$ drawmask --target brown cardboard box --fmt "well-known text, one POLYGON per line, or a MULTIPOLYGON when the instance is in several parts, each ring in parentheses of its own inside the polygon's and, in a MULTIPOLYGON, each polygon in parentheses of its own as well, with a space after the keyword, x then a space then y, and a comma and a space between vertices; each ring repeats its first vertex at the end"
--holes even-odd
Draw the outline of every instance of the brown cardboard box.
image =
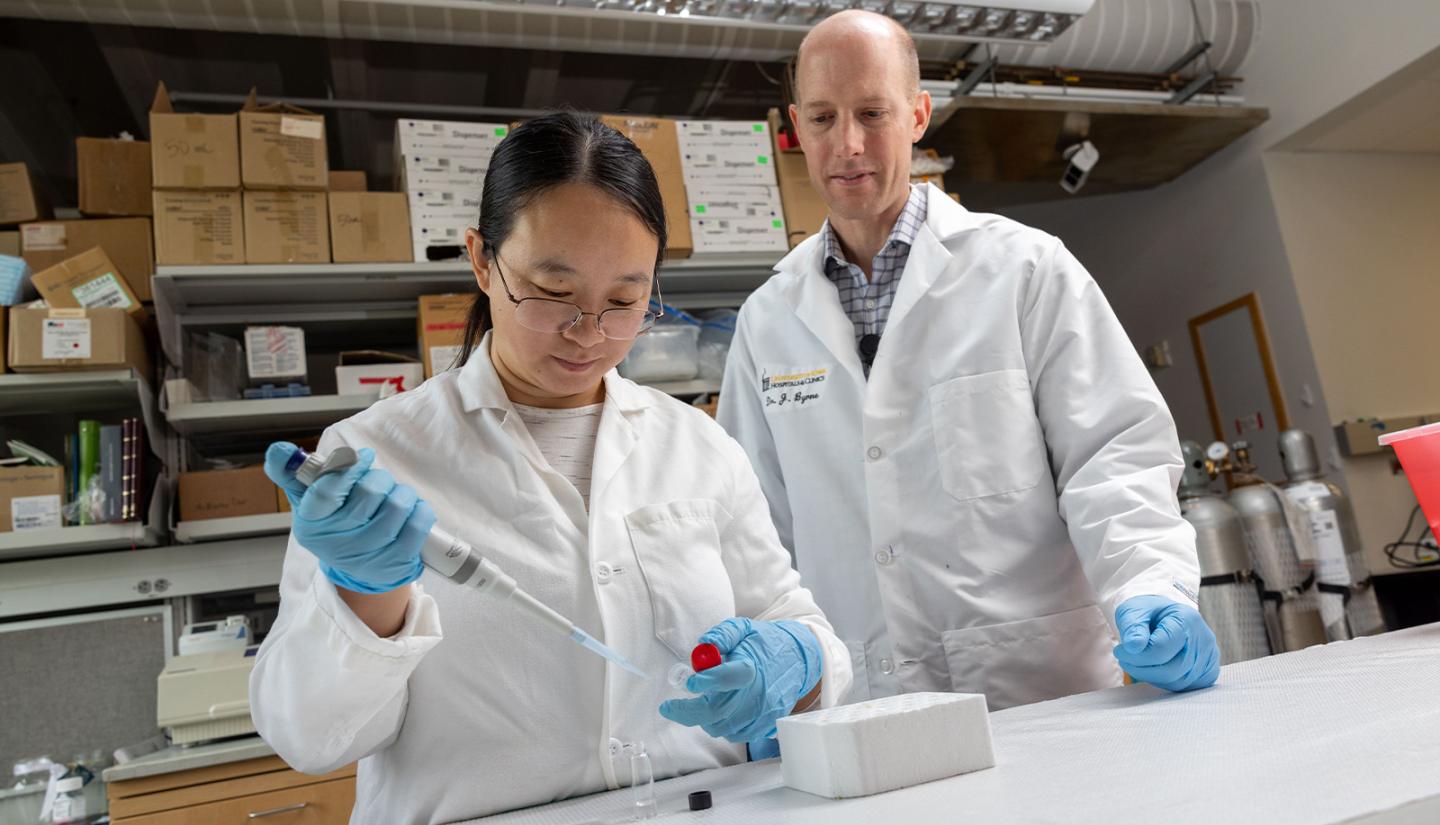
POLYGON ((693 245, 688 212, 689 206, 684 180, 675 122, 664 118, 622 116, 604 116, 602 121, 629 137, 640 149, 652 166, 658 180, 665 209, 669 238, 666 248, 666 258, 685 258, 691 256, 693 245))
POLYGON ((93 248, 42 271, 33 274, 31 280, 50 308, 84 308, 117 307, 125 310, 142 323, 147 316, 145 309, 115 265, 101 247, 93 248))
POLYGON ((167 191, 155 190, 153 194, 154 210, 155 251, 157 263, 163 265, 236 264, 245 262, 244 226, 241 192, 167 191))
POLYGON ((328 196, 330 229, 334 262, 409 262, 413 260, 410 231, 408 198, 405 193, 331 191, 328 196))
POLYGON ((324 190, 329 186, 328 159, 324 117, 301 108, 281 103, 258 105, 253 88, 239 115, 241 165, 241 179, 245 189, 324 190))
POLYGON ((67 309, 10 307, 9 314, 8 358, 11 372, 84 371, 132 367, 148 380, 151 371, 144 338, 139 325, 123 310, 111 308, 97 309, 67 309))
POLYGON ((8 371, 8 360, 7 356, 8 350, 8 338, 6 334, 7 330, 8 314, 7 308, 0 308, 0 375, 8 371))
POLYGON ((368 188, 365 171, 352 171, 330 170, 329 175, 329 191, 334 192, 365 192, 368 188))
POLYGON ((152 157, 153 187, 159 189, 237 189, 240 185, 237 115, 191 114, 176 114, 164 85, 159 83, 149 116, 152 157))
POLYGON ((22 228, 22 255, 33 271, 38 272, 96 246, 102 247, 140 300, 152 300, 151 279, 154 268, 151 223, 149 218, 128 218, 66 220, 26 224, 22 228))
POLYGON ((185 522, 218 518, 259 515, 277 512, 276 486, 269 480, 260 466, 232 470, 181 473, 179 483, 179 499, 180 521, 185 522))
POLYGON ((143 141, 86 138, 76 138, 76 147, 79 188, 79 208, 86 216, 148 216, 152 214, 152 202, 149 194, 152 178, 152 160, 150 143, 143 141))
POLYGON ((47 218, 51 215, 37 194, 27 166, 23 163, 0 164, 0 226, 10 225, 47 218))
MULTIPOLYGON (((798 151, 781 151, 777 143, 775 154, 777 182, 780 190, 784 216, 789 238, 789 243, 792 248, 810 236, 818 233, 828 215, 828 208, 820 194, 811 184, 804 154, 798 151)), ((773 108, 769 114, 771 136, 780 135, 781 124, 779 110, 773 108)))
POLYGON ((425 367, 425 378, 429 379, 438 372, 446 370, 453 364, 463 344, 464 332, 471 307, 475 299, 474 295, 449 294, 421 296, 418 301, 417 325, 420 357, 425 367))
POLYGON ((244 229, 247 263, 324 263, 330 261, 330 241, 327 214, 327 195, 323 192, 280 192, 246 191, 244 195, 244 229))
POLYGON ((14 528, 13 516, 19 512, 29 512, 31 520, 48 513, 49 519, 43 520, 43 526, 64 526, 60 516, 65 491, 64 470, 58 467, 20 466, 0 468, 0 532, 11 532, 14 528), (16 499, 35 499, 41 500, 27 502, 33 506, 22 509, 14 507, 16 499))
POLYGON ((292 508, 287 495, 284 489, 277 486, 275 487, 276 495, 277 512, 285 513, 292 512, 292 508))
POLYGON ((18 231, 0 231, 0 255, 6 255, 14 257, 21 257, 21 251, 20 232, 18 231))

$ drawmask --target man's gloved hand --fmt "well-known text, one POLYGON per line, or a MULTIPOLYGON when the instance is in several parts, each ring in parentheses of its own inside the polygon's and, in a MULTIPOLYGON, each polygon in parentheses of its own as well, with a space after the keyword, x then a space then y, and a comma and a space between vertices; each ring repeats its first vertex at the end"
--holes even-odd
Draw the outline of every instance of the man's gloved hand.
POLYGON ((376 456, 366 447, 358 451, 359 460, 349 468, 322 476, 308 489, 284 469, 298 447, 286 442, 275 442, 267 450, 264 467, 267 476, 285 491, 293 509, 292 532, 297 541, 317 558, 324 573, 335 586, 362 593, 384 593, 419 579, 423 569, 419 552, 436 518, 431 508, 410 486, 398 484, 385 469, 370 469, 376 456))
POLYGON ((1113 653, 1125 671, 1135 680, 1149 683, 1173 692, 1196 690, 1214 685, 1220 672, 1219 650, 1214 633, 1195 608, 1160 596, 1146 595, 1130 598, 1116 608, 1116 622, 1121 641, 1113 653))
POLYGON ((753 620, 745 618, 729 618, 707 631, 698 641, 715 645, 724 657, 724 663, 690 677, 685 687, 699 698, 667 700, 660 705, 660 715, 682 725, 701 727, 708 735, 737 743, 750 743, 753 751, 769 754, 771 747, 764 742, 776 735, 776 720, 788 714, 799 700, 811 692, 820 679, 822 667, 821 645, 813 632, 799 622, 753 620))

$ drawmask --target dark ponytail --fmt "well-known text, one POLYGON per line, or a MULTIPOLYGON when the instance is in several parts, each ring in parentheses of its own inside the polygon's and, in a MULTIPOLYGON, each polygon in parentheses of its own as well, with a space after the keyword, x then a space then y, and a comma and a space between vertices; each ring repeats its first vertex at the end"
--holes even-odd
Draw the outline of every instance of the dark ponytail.
MULTIPOLYGON (((573 183, 590 184, 608 195, 642 221, 658 239, 657 270, 662 261, 667 240, 665 213, 659 186, 652 167, 635 144, 619 132, 594 117, 562 112, 543 116, 517 126, 495 149, 484 181, 479 226, 487 257, 505 241, 513 230, 516 216, 540 195, 557 186, 573 183)), ((478 294, 467 319, 462 349, 456 364, 465 365, 491 323, 488 297, 482 292, 478 294)))

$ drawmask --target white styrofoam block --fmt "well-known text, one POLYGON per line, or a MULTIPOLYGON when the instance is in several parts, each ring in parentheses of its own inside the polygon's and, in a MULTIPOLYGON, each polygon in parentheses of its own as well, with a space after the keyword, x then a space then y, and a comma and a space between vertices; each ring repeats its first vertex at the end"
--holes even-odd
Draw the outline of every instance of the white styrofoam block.
POLYGON ((849 798, 884 792, 992 767, 995 761, 985 697, 979 694, 915 693, 898 695, 781 718, 777 723, 784 784, 791 788, 827 798, 849 798))

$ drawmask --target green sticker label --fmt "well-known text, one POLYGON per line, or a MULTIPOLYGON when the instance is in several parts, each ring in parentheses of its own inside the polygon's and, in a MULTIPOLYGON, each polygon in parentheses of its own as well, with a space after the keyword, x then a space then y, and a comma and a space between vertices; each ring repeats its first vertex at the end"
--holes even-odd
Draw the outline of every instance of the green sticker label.
POLYGON ((706 205, 696 205, 695 210, 697 214, 704 214, 706 211, 706 205))
POLYGON ((500 137, 505 137, 508 131, 507 127, 498 127, 495 131, 496 135, 500 137))
POLYGON ((768 164, 768 157, 763 155, 759 155, 757 159, 758 164, 763 165, 768 164))
POLYGON ((758 133, 762 133, 765 129, 765 125, 756 123, 753 127, 754 132, 758 133))
POLYGON ((779 229, 783 229, 783 222, 777 218, 773 223, 774 228, 779 229))

